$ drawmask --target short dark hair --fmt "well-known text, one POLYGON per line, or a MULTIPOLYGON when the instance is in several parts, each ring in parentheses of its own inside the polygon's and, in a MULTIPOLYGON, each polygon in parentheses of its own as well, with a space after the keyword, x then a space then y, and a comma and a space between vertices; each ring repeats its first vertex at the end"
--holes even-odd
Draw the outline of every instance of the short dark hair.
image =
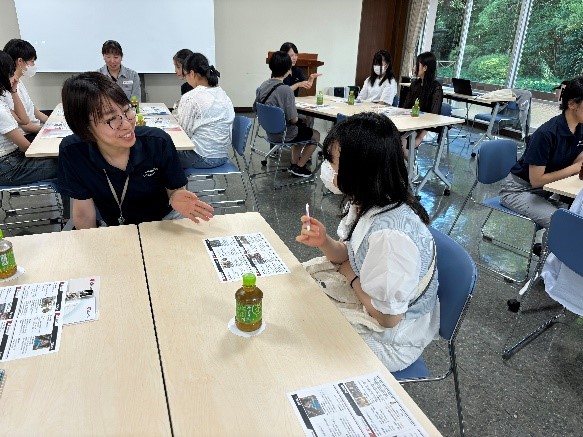
POLYGON ((281 51, 277 51, 272 53, 272 55, 269 61, 269 67, 272 73, 270 77, 279 77, 283 76, 290 70, 292 66, 292 62, 290 57, 287 52, 281 51))
POLYGON ((292 49, 296 55, 297 54, 299 53, 297 48, 295 44, 291 42, 285 42, 285 44, 284 42, 280 48, 280 51, 282 51, 286 53, 288 53, 290 49, 292 49))
POLYGON ((64 82, 61 94, 65 118, 72 131, 84 140, 90 142, 95 142, 95 139, 89 128, 91 120, 99 120, 104 116, 104 111, 111 103, 116 104, 122 107, 130 104, 129 99, 119 85, 108 78, 104 75, 98 72, 86 72, 70 77, 64 82))
POLYGON ((387 64, 383 79, 380 82, 381 85, 386 80, 390 81, 395 77, 392 68, 392 58, 389 52, 381 49, 376 52, 373 57, 369 79, 370 85, 372 86, 379 75, 375 74, 374 67, 377 66, 382 66, 383 59, 387 64))
POLYGON ((194 53, 191 50, 187 49, 180 49, 173 57, 173 61, 181 65, 184 65, 184 61, 191 55, 194 53))
POLYGON ((337 145, 340 151, 337 180, 338 188, 346 195, 346 199, 358 205, 359 211, 357 219, 352 226, 347 239, 350 239, 357 221, 374 206, 390 210, 406 204, 416 213, 425 224, 429 224, 429 215, 413 194, 408 181, 408 174, 405 164, 400 135, 394 123, 386 116, 370 112, 357 114, 334 126, 325 138, 323 145, 325 159, 331 161, 331 148, 337 145))
POLYGON ((3 51, 0 51, 0 96, 4 94, 5 91, 9 91, 11 88, 10 77, 14 76, 15 69, 15 65, 14 61, 10 55, 3 51))
POLYGON ((10 39, 6 44, 3 50, 10 55, 15 62, 20 58, 27 62, 32 60, 36 62, 37 56, 36 51, 34 47, 27 41, 20 39, 10 39))
POLYGON ((220 76, 220 72, 215 69, 214 65, 209 65, 208 59, 204 55, 200 53, 193 53, 185 59, 182 65, 183 73, 186 74, 192 71, 197 73, 206 78, 210 87, 214 87, 218 85, 218 79, 220 76))
POLYGON ((121 46, 120 43, 114 40, 108 40, 106 41, 105 41, 102 47, 102 55, 111 54, 118 55, 123 57, 123 51, 121 46))
POLYGON ((572 101, 577 104, 581 103, 583 100, 583 76, 580 76, 569 81, 565 81, 567 82, 564 88, 561 93, 561 99, 560 108, 564 113, 568 108, 569 102, 572 101))

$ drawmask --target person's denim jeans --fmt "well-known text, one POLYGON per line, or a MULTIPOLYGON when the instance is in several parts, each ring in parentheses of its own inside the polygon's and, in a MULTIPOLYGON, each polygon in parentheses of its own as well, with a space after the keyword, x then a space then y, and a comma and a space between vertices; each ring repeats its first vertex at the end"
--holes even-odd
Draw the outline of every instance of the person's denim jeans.
POLYGON ((40 181, 45 181, 57 179, 57 159, 49 158, 27 158, 23 152, 17 150, 9 154, 0 158, 0 185, 23 185, 40 181))

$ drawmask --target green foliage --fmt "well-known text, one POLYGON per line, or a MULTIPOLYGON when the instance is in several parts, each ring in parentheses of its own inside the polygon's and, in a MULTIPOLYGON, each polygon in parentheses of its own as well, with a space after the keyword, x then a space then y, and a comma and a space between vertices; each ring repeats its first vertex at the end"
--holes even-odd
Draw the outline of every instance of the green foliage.
POLYGON ((475 58, 470 64, 467 71, 472 80, 486 83, 497 84, 504 83, 506 78, 510 59, 508 55, 502 54, 494 54, 492 55, 486 55, 475 58))
POLYGON ((520 88, 539 91, 552 93, 554 92, 553 88, 559 84, 561 80, 556 78, 548 79, 544 79, 528 77, 521 77, 519 76, 516 81, 515 88, 520 88))

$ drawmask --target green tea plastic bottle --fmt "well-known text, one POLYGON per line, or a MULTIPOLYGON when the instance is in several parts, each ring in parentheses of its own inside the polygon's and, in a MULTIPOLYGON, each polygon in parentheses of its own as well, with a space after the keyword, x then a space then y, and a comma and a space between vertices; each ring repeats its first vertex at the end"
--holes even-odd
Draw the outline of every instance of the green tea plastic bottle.
POLYGON ((236 305, 236 309, 235 324, 240 331, 251 332, 260 328, 262 323, 262 303, 263 293, 256 285, 256 276, 252 273, 245 273, 243 276, 243 286, 235 293, 236 305))
POLYGON ((355 103, 355 97, 354 92, 352 89, 349 93, 348 99, 347 102, 348 105, 354 105, 355 103))
POLYGON ((419 117, 420 113, 420 106, 419 99, 416 99, 413 106, 411 110, 411 116, 414 117, 419 117))
POLYGON ((14 256, 12 244, 8 240, 4 240, 2 231, 0 229, 0 279, 8 278, 16 273, 17 267, 14 256))
POLYGON ((320 90, 317 95, 316 104, 319 105, 323 105, 324 103, 324 99, 323 92, 324 91, 320 90))
POLYGON ((131 105, 134 109, 137 115, 139 112, 139 102, 137 98, 137 96, 132 96, 131 99, 131 105))

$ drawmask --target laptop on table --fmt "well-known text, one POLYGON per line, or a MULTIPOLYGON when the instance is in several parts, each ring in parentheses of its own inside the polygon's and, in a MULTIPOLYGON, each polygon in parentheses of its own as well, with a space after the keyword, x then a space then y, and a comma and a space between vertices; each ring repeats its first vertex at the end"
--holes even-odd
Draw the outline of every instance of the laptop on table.
POLYGON ((483 94, 472 90, 471 84, 471 80, 456 78, 452 78, 452 84, 455 94, 458 94, 470 96, 477 96, 483 94))

